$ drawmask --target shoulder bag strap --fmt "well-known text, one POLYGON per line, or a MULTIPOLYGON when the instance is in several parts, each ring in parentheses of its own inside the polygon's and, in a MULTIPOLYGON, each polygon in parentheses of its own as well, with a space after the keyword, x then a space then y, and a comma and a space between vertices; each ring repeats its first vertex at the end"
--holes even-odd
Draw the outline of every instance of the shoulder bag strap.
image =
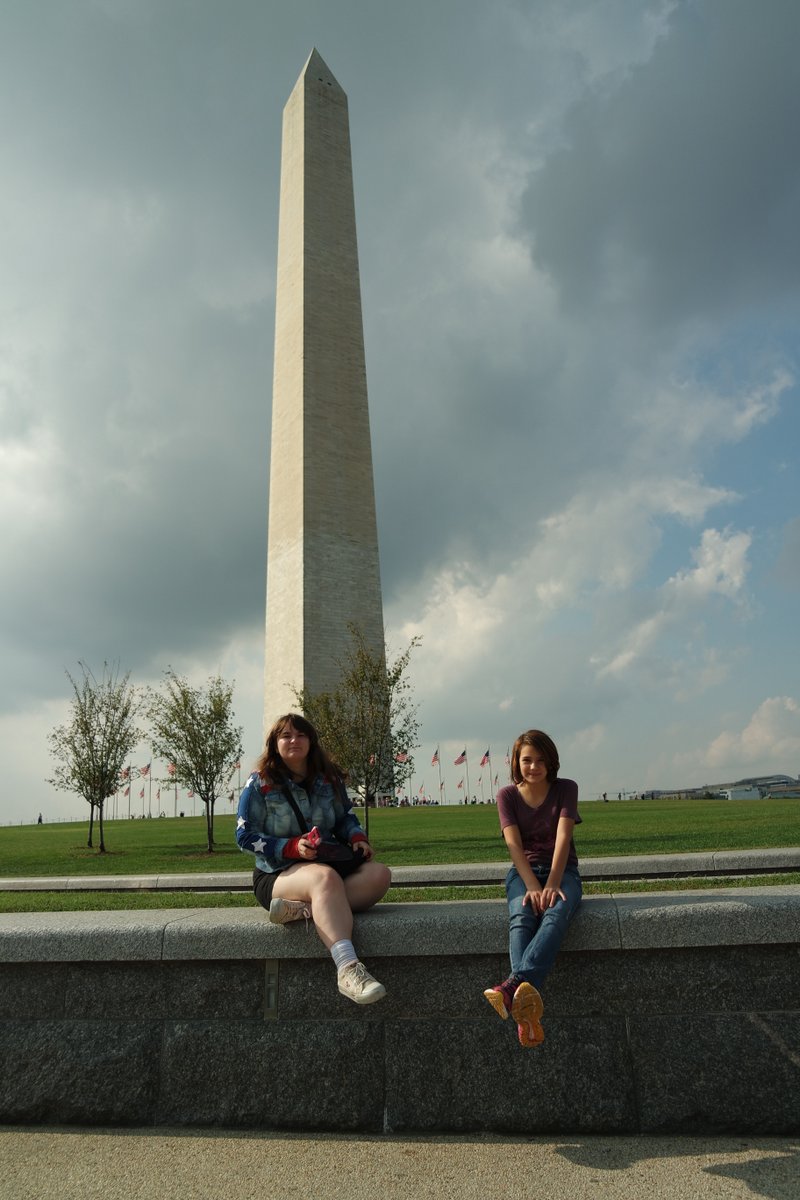
POLYGON ((288 784, 281 782, 280 789, 285 798, 288 802, 293 810, 297 820, 301 835, 309 832, 308 826, 296 801, 288 784))

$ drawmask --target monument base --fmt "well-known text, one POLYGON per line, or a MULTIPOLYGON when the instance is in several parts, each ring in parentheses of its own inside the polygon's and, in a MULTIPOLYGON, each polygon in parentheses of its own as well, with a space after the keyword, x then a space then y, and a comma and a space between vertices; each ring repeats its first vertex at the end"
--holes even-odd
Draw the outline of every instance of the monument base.
POLYGON ((337 994, 333 967, 312 926, 270 927, 262 910, 198 910, 0 916, 0 1121, 21 1124, 205 1126, 342 1132, 483 1131, 509 1134, 796 1134, 800 1129, 800 889, 778 887, 585 899, 544 992, 546 1041, 533 1051, 518 1046, 514 1024, 499 1020, 481 993, 507 973, 505 904, 501 901, 384 905, 356 919, 354 940, 367 965, 387 987, 387 999, 362 1009, 337 994))

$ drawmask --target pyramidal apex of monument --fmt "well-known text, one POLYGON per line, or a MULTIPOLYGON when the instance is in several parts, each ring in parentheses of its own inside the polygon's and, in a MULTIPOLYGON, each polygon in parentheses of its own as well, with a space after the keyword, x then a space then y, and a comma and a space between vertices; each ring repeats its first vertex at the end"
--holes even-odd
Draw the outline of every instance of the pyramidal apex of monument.
POLYGON ((313 48, 301 72, 298 83, 302 80, 309 80, 323 84, 344 94, 343 90, 333 74, 316 48, 313 48))

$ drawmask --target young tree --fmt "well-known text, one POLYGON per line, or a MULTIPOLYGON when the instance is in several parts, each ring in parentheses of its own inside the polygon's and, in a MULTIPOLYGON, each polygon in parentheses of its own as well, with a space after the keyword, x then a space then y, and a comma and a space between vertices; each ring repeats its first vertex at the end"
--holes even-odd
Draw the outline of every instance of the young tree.
POLYGON ((104 664, 102 677, 99 681, 85 664, 79 663, 83 677, 76 681, 70 673, 66 672, 73 690, 70 721, 52 730, 48 739, 56 764, 53 776, 47 781, 59 789, 73 791, 83 796, 91 806, 87 847, 92 848, 94 816, 97 809, 99 828, 99 853, 105 853, 103 818, 105 800, 116 792, 125 761, 142 736, 135 724, 142 704, 141 694, 129 682, 129 673, 120 678, 117 668, 104 664))
POLYGON ((410 683, 406 675, 412 651, 422 640, 414 636, 405 651, 389 662, 384 653, 370 650, 359 627, 350 624, 351 646, 338 665, 341 673, 340 683, 333 692, 311 693, 307 688, 294 693, 303 714, 315 725, 326 749, 347 774, 350 786, 364 794, 365 810, 377 793, 390 791, 394 785, 401 785, 414 773, 413 751, 416 747, 419 727, 410 683))
POLYGON ((152 745, 155 755, 175 765, 169 781, 188 787, 200 797, 206 810, 208 852, 214 852, 213 826, 215 802, 229 783, 231 775, 243 752, 241 727, 234 726, 232 705, 233 687, 219 676, 210 678, 206 689, 194 688, 170 668, 166 673, 165 690, 161 693, 149 692, 148 710, 152 726, 152 745))

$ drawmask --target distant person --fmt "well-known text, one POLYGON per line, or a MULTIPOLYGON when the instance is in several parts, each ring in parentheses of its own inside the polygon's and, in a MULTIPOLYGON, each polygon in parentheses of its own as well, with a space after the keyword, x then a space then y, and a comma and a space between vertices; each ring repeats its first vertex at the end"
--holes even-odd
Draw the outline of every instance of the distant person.
POLYGON ((551 738, 541 730, 530 730, 517 737, 511 756, 512 785, 501 788, 497 795, 498 818, 512 863, 505 881, 509 916, 509 949, 511 972, 508 978, 483 994, 504 1021, 510 1015, 516 1023, 519 1042, 524 1047, 536 1046, 545 1039, 541 1022, 543 1004, 539 989, 552 968, 570 922, 581 903, 582 887, 573 837, 574 824, 579 823, 577 783, 557 777, 560 764, 557 748, 551 738))
POLYGON ((373 850, 352 809, 341 772, 322 748, 315 727, 299 714, 287 714, 276 721, 268 736, 266 747, 243 791, 239 802, 236 838, 241 849, 255 853, 254 890, 257 900, 268 912, 271 923, 283 924, 303 918, 312 920, 338 971, 338 992, 359 1004, 373 1004, 385 995, 385 987, 372 977, 358 958, 352 942, 353 912, 368 910, 384 896, 392 879, 388 868, 373 859, 373 850), (314 830, 322 837, 318 844, 314 830))
POLYGON ((41 812, 38 815, 37 825, 38 824, 39 825, 43 824, 43 816, 41 812))

